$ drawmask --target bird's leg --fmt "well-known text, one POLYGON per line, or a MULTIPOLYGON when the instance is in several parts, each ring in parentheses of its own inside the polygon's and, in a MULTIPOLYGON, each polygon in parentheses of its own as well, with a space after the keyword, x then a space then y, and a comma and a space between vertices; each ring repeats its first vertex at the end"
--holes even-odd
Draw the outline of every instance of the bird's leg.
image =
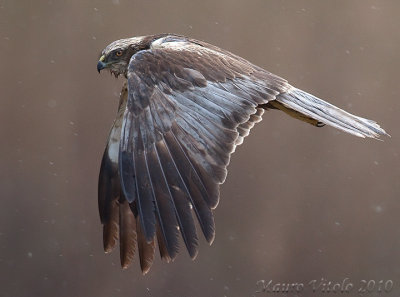
POLYGON ((299 112, 289 108, 285 106, 281 103, 277 101, 273 100, 275 101, 270 101, 266 104, 259 105, 259 107, 261 107, 265 109, 265 110, 272 109, 278 109, 284 112, 290 116, 297 119, 305 122, 317 127, 321 127, 325 126, 325 124, 319 121, 305 115, 299 112))

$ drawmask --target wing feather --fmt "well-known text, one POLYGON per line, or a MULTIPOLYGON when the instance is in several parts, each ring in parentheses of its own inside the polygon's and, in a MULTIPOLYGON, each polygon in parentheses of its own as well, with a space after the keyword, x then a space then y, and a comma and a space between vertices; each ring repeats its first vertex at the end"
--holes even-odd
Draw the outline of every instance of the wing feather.
POLYGON ((98 198, 100 218, 103 225, 103 236, 104 252, 110 252, 114 248, 118 240, 119 226, 119 210, 118 206, 119 192, 115 185, 120 182, 115 180, 115 168, 113 168, 112 163, 108 156, 108 145, 103 156, 100 170, 98 191, 99 195, 99 200, 98 198))
POLYGON ((144 274, 145 274, 149 271, 152 264, 154 260, 155 246, 155 238, 154 238, 150 241, 148 241, 148 240, 144 234, 142 229, 142 225, 139 220, 139 217, 136 217, 137 234, 138 242, 138 246, 140 262, 141 269, 143 273, 144 274))
POLYGON ((119 216, 120 244, 120 259, 122 268, 127 268, 133 260, 136 250, 137 235, 136 230, 136 220, 129 206, 129 202, 125 199, 121 199, 119 206, 119 210, 120 212, 119 216))
POLYGON ((147 159, 147 148, 144 142, 145 128, 142 128, 142 123, 137 116, 135 119, 135 131, 139 134, 137 138, 133 136, 138 140, 134 142, 136 146, 134 152, 133 150, 135 169, 135 174, 137 189, 137 197, 136 201, 137 203, 138 213, 142 227, 143 234, 148 242, 152 241, 155 235, 155 207, 154 205, 155 199, 148 168, 147 159))
POLYGON ((252 114, 247 122, 245 122, 241 124, 237 127, 237 130, 239 134, 239 136, 236 140, 235 145, 239 145, 243 143, 244 138, 248 136, 250 131, 254 126, 254 125, 262 120, 262 116, 264 112, 264 108, 257 108, 256 113, 252 114))

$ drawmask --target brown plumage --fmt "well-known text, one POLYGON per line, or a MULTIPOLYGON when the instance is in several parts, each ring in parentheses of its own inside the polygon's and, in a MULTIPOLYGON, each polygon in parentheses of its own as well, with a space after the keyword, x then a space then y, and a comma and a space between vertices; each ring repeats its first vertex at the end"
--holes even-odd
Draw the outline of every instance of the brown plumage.
POLYGON ((219 185, 225 181, 230 156, 255 124, 261 120, 264 110, 273 109, 281 110, 293 117, 319 127, 326 124, 360 137, 376 138, 387 133, 374 122, 348 113, 312 95, 292 86, 285 80, 229 52, 204 42, 172 34, 161 34, 119 40, 112 43, 103 51, 97 66, 99 71, 106 68, 117 77, 122 74, 126 79, 120 98, 119 108, 102 161, 99 179, 99 211, 104 230, 104 249, 108 253, 120 239, 121 267, 127 267, 134 257, 137 243, 141 269, 145 273, 149 270, 154 259, 155 243, 157 239, 161 257, 168 263, 178 255, 180 235, 192 259, 198 253, 198 240, 194 218, 196 217, 207 241, 212 244, 215 234, 213 211, 219 200, 219 185))

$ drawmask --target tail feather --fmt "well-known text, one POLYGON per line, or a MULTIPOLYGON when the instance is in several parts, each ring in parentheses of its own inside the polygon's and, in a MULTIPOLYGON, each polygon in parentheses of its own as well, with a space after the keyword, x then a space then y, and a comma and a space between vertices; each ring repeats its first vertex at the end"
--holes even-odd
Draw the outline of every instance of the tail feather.
POLYGON ((335 106, 312 95, 294 87, 286 92, 278 95, 275 99, 286 107, 292 109, 318 121, 346 132, 363 138, 368 137, 378 139, 380 135, 388 135, 377 123, 371 120, 353 115, 335 106))

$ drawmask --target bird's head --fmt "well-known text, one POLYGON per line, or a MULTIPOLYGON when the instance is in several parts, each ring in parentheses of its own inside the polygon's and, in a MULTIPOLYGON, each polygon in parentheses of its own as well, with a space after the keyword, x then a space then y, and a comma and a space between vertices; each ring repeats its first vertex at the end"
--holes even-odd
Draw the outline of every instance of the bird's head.
POLYGON ((101 53, 99 60, 97 64, 97 69, 99 73, 102 69, 107 69, 113 74, 117 77, 122 74, 122 75, 126 76, 129 63, 132 55, 138 51, 146 48, 143 37, 135 37, 133 38, 123 39, 115 41, 108 45, 101 53))

